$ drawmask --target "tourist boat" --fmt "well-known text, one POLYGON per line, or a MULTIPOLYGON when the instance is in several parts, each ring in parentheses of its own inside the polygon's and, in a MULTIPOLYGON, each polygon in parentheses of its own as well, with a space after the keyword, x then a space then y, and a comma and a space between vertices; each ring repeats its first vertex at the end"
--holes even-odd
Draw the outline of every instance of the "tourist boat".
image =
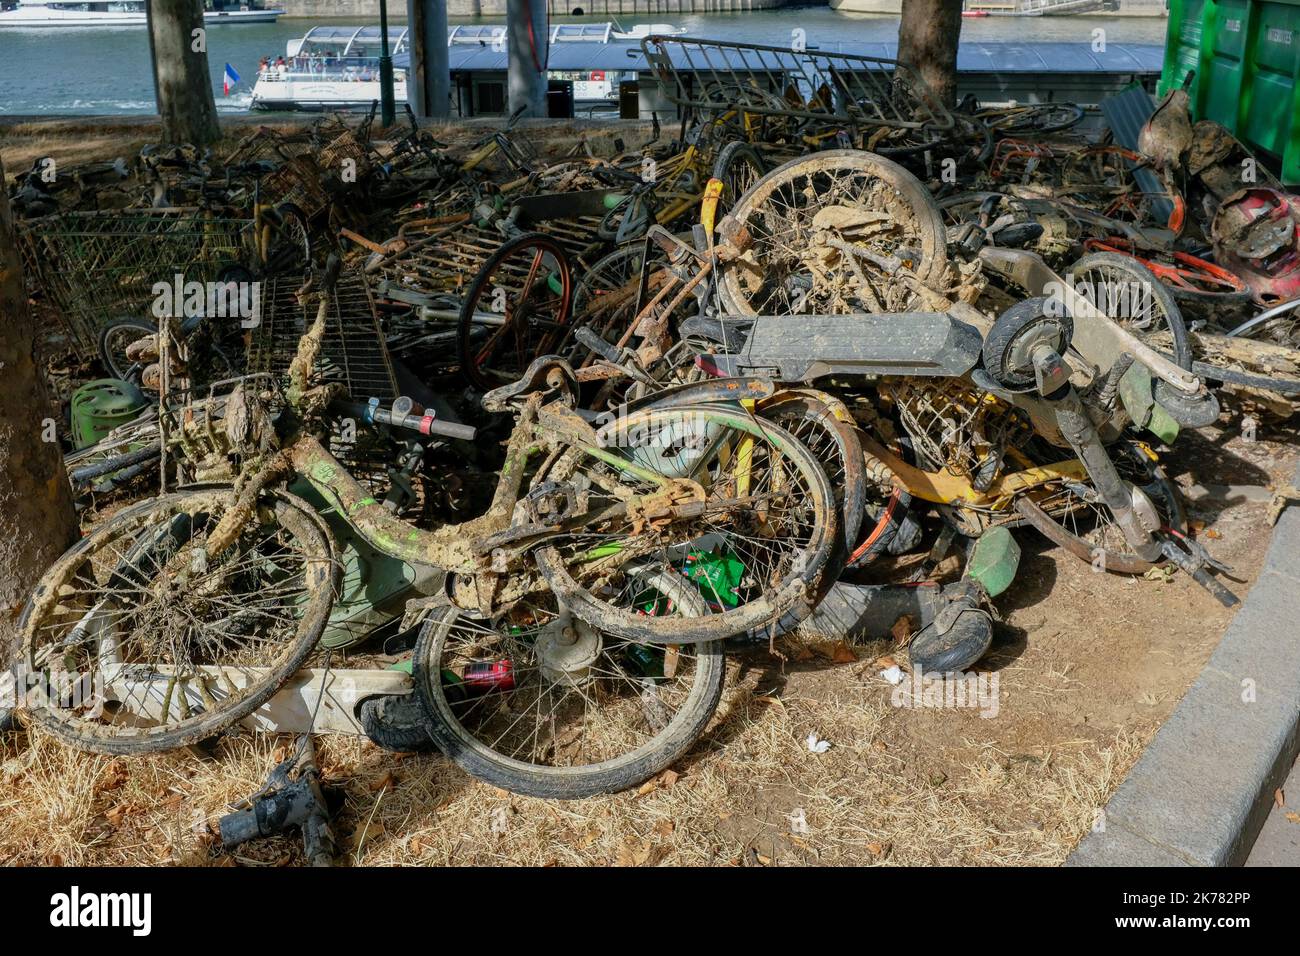
MULTIPOLYGON (((146 25, 145 0, 83 0, 79 2, 57 2, 53 0, 0 0, 0 28, 22 28, 41 29, 56 28, 129 27, 146 25)), ((261 9, 245 2, 204 9, 205 24, 274 22, 285 12, 280 9, 261 9)))
MULTIPOLYGON (((319 26, 286 43, 285 55, 259 69, 249 108, 257 110, 326 110, 367 108, 380 97, 379 64, 382 37, 378 26, 319 26)), ((551 45, 581 43, 624 45, 639 50, 638 41, 646 35, 678 35, 685 31, 670 24, 637 24, 626 29, 612 22, 557 24, 550 27, 549 38, 551 45)), ((615 105, 618 93, 618 74, 610 70, 570 70, 548 72, 550 79, 573 81, 574 105, 615 105)), ((505 25, 455 25, 448 30, 448 48, 480 47, 500 52, 506 45, 505 25)), ((389 26, 389 55, 398 59, 408 52, 406 26, 389 26)), ((406 101, 406 70, 394 68, 394 95, 397 102, 406 101)))

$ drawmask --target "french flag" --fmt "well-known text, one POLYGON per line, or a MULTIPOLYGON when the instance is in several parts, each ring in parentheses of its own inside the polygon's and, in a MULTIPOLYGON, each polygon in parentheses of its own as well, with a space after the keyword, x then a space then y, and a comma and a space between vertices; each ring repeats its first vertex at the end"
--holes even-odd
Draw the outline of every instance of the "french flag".
POLYGON ((228 97, 232 89, 238 84, 240 77, 233 67, 227 62, 225 66, 223 80, 223 94, 228 97))

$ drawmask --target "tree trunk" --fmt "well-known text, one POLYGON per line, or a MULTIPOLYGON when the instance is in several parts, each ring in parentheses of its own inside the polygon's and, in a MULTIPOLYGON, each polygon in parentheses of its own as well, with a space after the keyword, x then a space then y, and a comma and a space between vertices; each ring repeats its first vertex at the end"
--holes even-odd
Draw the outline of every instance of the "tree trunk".
POLYGON ((158 106, 162 120, 163 142, 171 144, 191 144, 202 146, 215 142, 220 136, 206 49, 207 33, 195 34, 204 29, 202 0, 148 0, 148 18, 154 56, 154 72, 158 106))
POLYGON ((524 116, 547 117, 547 82, 545 73, 549 49, 548 23, 545 0, 507 0, 507 28, 509 109, 512 114, 522 106, 524 116))
MULTIPOLYGON (((28 308, 12 215, 7 196, 0 189, 0 383, 0 520, 0 658, 0 670, 8 666, 13 648, 13 623, 35 581, 75 538, 77 526, 59 443, 42 439, 53 434, 52 421, 57 421, 58 411, 52 406, 33 353, 37 326, 28 308)), ((3 166, 0 162, 0 182, 5 182, 3 166)))
POLYGON ((914 68, 943 105, 950 107, 956 105, 956 61, 962 18, 962 0, 903 0, 899 33, 898 59, 914 68))

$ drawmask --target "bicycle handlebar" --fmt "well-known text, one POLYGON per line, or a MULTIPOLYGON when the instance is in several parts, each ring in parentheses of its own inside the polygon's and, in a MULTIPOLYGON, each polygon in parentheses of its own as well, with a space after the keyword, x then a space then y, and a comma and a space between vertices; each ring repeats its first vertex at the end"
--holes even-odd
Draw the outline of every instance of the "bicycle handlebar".
POLYGON ((438 421, 433 413, 399 415, 374 403, 365 404, 353 401, 339 400, 331 404, 337 411, 369 423, 374 423, 409 429, 424 435, 433 435, 469 441, 474 439, 477 431, 475 427, 459 423, 438 421))

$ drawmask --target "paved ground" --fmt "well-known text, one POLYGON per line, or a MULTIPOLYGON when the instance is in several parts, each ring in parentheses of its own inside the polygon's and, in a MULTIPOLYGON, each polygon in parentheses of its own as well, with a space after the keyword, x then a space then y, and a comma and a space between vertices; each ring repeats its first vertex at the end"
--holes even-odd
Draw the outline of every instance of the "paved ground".
POLYGON ((1284 796, 1284 802, 1280 806, 1275 800, 1257 840, 1245 862, 1245 866, 1300 866, 1300 761, 1296 762, 1281 789, 1284 796), (1288 819, 1288 813, 1295 819, 1288 819))

